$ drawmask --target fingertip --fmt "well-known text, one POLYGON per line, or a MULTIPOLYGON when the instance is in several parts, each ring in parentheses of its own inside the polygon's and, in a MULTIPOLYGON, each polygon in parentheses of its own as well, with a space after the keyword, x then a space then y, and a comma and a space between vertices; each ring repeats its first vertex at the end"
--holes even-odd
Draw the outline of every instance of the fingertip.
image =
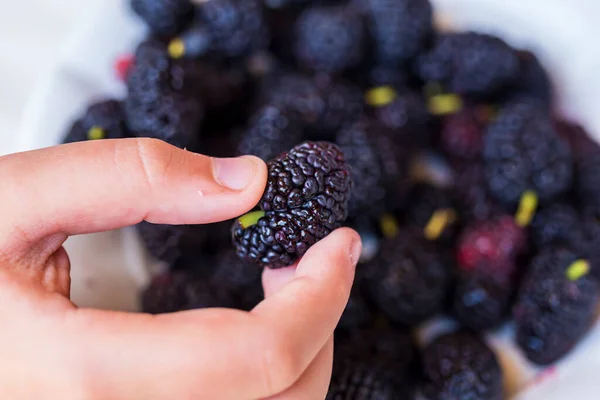
POLYGON ((265 294, 265 298, 269 298, 269 297, 283 289, 283 287, 293 280, 295 277, 297 268, 295 264, 294 266, 289 267, 277 269, 273 269, 265 268, 262 277, 263 287, 265 294))
POLYGON ((299 274, 311 274, 318 271, 316 268, 322 269, 324 265, 335 268, 343 268, 348 271, 352 271, 352 278, 354 275, 354 270, 358 262, 362 248, 362 242, 360 237, 357 232, 349 228, 341 228, 336 230, 313 246, 306 254, 300 262, 298 270, 299 274))

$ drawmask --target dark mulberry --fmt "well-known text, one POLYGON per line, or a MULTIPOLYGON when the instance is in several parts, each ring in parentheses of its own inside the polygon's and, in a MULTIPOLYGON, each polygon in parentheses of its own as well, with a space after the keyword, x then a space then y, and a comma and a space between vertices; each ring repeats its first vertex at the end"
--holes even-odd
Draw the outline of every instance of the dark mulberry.
POLYGON ((191 0, 131 0, 131 6, 135 13, 139 15, 145 22, 154 34, 166 36, 175 35, 184 28, 191 21, 193 14, 193 6, 191 0))
POLYGON ((203 276, 196 276, 193 272, 187 271, 179 271, 168 273, 155 278, 147 289, 143 292, 141 300, 143 312, 154 314, 161 314, 196 309, 219 307, 234 307, 234 300, 226 293, 220 292, 208 284, 205 280, 203 276))
MULTIPOLYGON (((196 40, 190 48, 194 56, 200 56, 208 53, 218 57, 229 58, 241 57, 266 48, 269 43, 269 33, 262 7, 260 0, 212 0, 201 4, 197 7, 195 19, 192 28, 196 36, 196 40)), ((171 42, 174 55, 182 57, 185 53, 186 36, 178 42, 171 42)))
POLYGON ((480 158, 482 154, 484 125, 479 118, 475 109, 466 107, 457 113, 449 115, 443 118, 440 136, 441 145, 446 154, 453 158, 457 158, 463 160, 475 160, 480 158))
POLYGON ((388 209, 398 207, 403 201, 409 186, 408 171, 408 160, 401 148, 395 144, 392 138, 393 132, 376 121, 368 119, 362 119, 342 129, 341 129, 336 138, 336 143, 344 153, 346 161, 350 167, 355 185, 349 204, 349 211, 351 217, 367 216, 378 217, 388 209))
POLYGON ((546 249, 534 258, 520 289, 518 299, 513 311, 517 327, 516 332, 516 341, 529 359, 538 364, 550 364, 561 358, 573 348, 593 324, 599 297, 598 284, 589 274, 589 263, 585 260, 579 259, 575 253, 564 248, 556 247, 546 249))
POLYGON ((114 100, 108 100, 93 104, 89 107, 84 115, 73 124, 70 131, 64 139, 62 143, 70 143, 90 140, 107 139, 115 139, 127 137, 128 133, 125 123, 121 102, 114 100))
POLYGON ((251 118, 247 129, 241 139, 238 148, 240 154, 251 154, 257 156, 265 161, 269 160, 302 142, 303 136, 303 127, 295 117, 295 114, 285 107, 274 104, 265 106, 256 112, 251 118))
POLYGON ((369 295, 386 316, 394 323, 407 326, 415 326, 443 309, 449 285, 449 266, 445 264, 445 259, 431 246, 420 237, 404 233, 400 233, 395 239, 384 242, 378 256, 369 267, 369 273, 366 284, 369 295))
POLYGON ((348 124, 360 117, 363 107, 363 94, 359 88, 340 80, 336 80, 326 76, 317 76, 313 78, 297 74, 285 74, 271 77, 266 82, 261 93, 261 103, 266 104, 279 104, 298 114, 298 118, 305 130, 305 134, 310 138, 320 139, 331 139, 344 124, 348 124))
POLYGON ((457 332, 440 337, 426 347, 423 354, 424 381, 420 391, 426 400, 460 399, 479 400, 500 400, 504 399, 503 386, 503 375, 501 367, 494 352, 476 335, 466 332, 457 332))
POLYGON ((348 166, 344 160, 344 155, 337 146, 326 142, 306 142, 281 155, 269 162, 269 177, 266 190, 259 204, 260 210, 249 214, 237 220, 233 227, 233 240, 240 258, 250 260, 262 266, 277 268, 291 265, 313 245, 337 228, 346 220, 348 204, 352 183, 348 166))
POLYGON ((315 6, 305 10, 296 22, 295 31, 294 53, 299 64, 312 70, 328 72, 339 72, 358 65, 363 58, 366 36, 364 30, 363 22, 359 14, 348 5, 338 6, 315 6))
POLYGON ((420 56, 417 62, 416 73, 425 81, 434 81, 439 82, 446 86, 448 90, 461 94, 486 95, 490 92, 494 92, 513 82, 517 78, 519 71, 519 60, 515 51, 501 39, 485 34, 469 32, 465 33, 457 33, 445 34, 438 37, 432 49, 420 56))
MULTIPOLYGON (((486 272, 479 271, 472 273, 461 273, 458 277, 454 295, 453 306, 453 314, 458 321, 464 326, 477 332, 481 332, 492 329, 497 327, 508 318, 511 308, 511 301, 514 296, 513 284, 509 283, 497 281, 494 277, 486 274, 486 272)), ((496 270, 504 268, 514 270, 514 266, 500 266, 498 267, 480 267, 481 270, 496 270)))
POLYGON ((505 107, 488 128, 484 138, 484 156, 489 189, 496 198, 507 205, 516 205, 526 192, 533 191, 541 202, 548 202, 563 194, 571 188, 573 173, 573 161, 570 149, 560 138, 554 129, 548 116, 534 104, 526 102, 520 102, 505 107))
POLYGON ((487 179, 483 163, 469 162, 456 167, 455 172, 455 182, 454 191, 455 197, 460 208, 460 214, 464 219, 466 223, 471 223, 477 221, 482 221, 490 219, 494 216, 501 214, 506 210, 489 192, 487 185, 487 179))
POLYGON ((420 52, 433 32, 432 23, 432 8, 429 0, 367 0, 365 3, 366 13, 371 33, 375 42, 378 61, 383 64, 399 66, 420 52))
POLYGON ((198 99, 183 92, 184 83, 180 81, 179 76, 173 73, 173 64, 169 59, 164 45, 157 41, 148 41, 141 44, 136 54, 136 62, 127 76, 128 95, 124 103, 124 110, 128 127, 135 135, 158 138, 180 147, 184 147, 192 143, 198 134, 203 112, 198 99))

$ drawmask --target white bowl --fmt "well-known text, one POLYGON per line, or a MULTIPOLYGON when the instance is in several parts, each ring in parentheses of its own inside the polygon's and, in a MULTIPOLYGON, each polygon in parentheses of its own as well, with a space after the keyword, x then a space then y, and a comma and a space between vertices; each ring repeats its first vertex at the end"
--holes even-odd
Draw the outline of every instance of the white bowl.
MULTIPOLYGON (((592 0, 565 1, 561 0, 434 0, 439 24, 496 34, 516 46, 533 50, 552 73, 559 95, 558 107, 562 113, 585 126, 596 138, 600 139, 600 82, 598 70, 600 63, 600 47, 596 46, 595 39, 600 37, 600 7, 592 0)), ((60 61, 37 90, 26 109, 17 150, 26 150, 54 145, 59 142, 71 122, 92 99, 110 96, 122 97, 126 89, 115 79, 112 64, 118 56, 132 51, 143 36, 144 28, 124 7, 124 2, 106 1, 90 12, 73 33, 65 47, 60 61)), ((137 310, 136 291, 149 280, 149 263, 135 234, 130 230, 71 238, 67 245, 73 264, 73 299, 80 305, 126 310, 137 310)), ((512 342, 512 330, 508 327, 502 331, 489 336, 489 342, 497 349, 506 372, 508 393, 520 399, 531 400, 563 399, 571 397, 583 400, 597 398, 596 392, 600 387, 594 372, 600 369, 600 328, 595 328, 572 353, 555 367, 542 372, 526 362, 512 342)), ((446 324, 435 321, 423 330, 424 335, 437 331, 446 324)))

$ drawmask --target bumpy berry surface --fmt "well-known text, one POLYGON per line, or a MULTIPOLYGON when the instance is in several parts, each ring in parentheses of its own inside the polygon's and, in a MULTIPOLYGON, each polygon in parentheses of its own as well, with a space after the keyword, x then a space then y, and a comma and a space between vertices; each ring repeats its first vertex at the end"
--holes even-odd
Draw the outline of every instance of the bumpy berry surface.
POLYGON ((422 48, 432 33, 432 7, 428 0, 368 0, 364 3, 371 33, 375 41, 377 57, 380 62, 386 64, 399 65, 416 55, 422 48))
POLYGON ((403 212, 403 217, 404 221, 408 226, 416 228, 422 232, 428 225, 435 212, 445 210, 451 210, 455 213, 454 218, 448 221, 447 225, 441 232, 440 238, 446 241, 452 242, 457 234, 459 217, 457 208, 450 192, 447 190, 424 183, 418 183, 410 189, 407 199, 407 205, 403 212))
POLYGON ((582 222, 578 213, 571 205, 560 203, 555 203, 538 211, 532 222, 531 229, 531 237, 538 248, 544 248, 553 244, 572 244, 577 240, 578 234, 582 228, 582 222))
POLYGON ((368 362, 358 362, 350 360, 339 359, 334 362, 332 378, 326 400, 402 400, 404 395, 402 391, 395 386, 385 375, 383 376, 377 368, 368 362))
POLYGON ((286 74, 271 77, 264 86, 261 95, 261 102, 268 104, 281 104, 298 114, 298 118, 305 128, 307 136, 314 138, 331 138, 340 128, 344 124, 350 123, 361 114, 363 107, 363 94, 359 88, 340 80, 335 80, 325 76, 310 77, 297 74, 286 74))
POLYGON ((300 143, 303 138, 303 127, 297 119, 294 113, 284 106, 274 104, 265 106, 258 110, 251 118, 248 126, 240 141, 238 148, 240 154, 251 154, 257 156, 265 161, 269 160, 300 143))
POLYGON ((349 168, 340 149, 331 143, 323 142, 306 142, 268 162, 269 176, 265 192, 259 203, 259 208, 266 213, 256 224, 245 229, 238 220, 233 225, 233 239, 240 257, 271 268, 283 267, 290 265, 306 252, 311 246, 337 228, 346 220, 348 211, 348 202, 352 185, 349 168))
POLYGON ((441 336, 425 348, 423 355, 424 381, 420 391, 426 400, 458 399, 481 400, 500 400, 504 398, 502 371, 495 354, 482 340, 475 335, 467 332, 459 332, 441 336))
POLYGON ((188 24, 193 14, 193 6, 190 0, 131 0, 131 7, 146 23, 154 34, 167 36, 176 34, 188 24))
POLYGON ((183 86, 178 75, 172 73, 173 63, 169 60, 164 44, 151 40, 141 44, 136 54, 136 61, 127 77, 128 95, 124 103, 124 110, 128 127, 136 135, 158 138, 180 147, 187 146, 197 135, 202 117, 202 108, 198 99, 182 92, 183 86))
POLYGON ((496 198, 506 204, 516 205, 525 191, 533 190, 542 202, 547 202, 566 192, 571 187, 573 174, 573 161, 571 152, 567 144, 559 137, 547 115, 534 104, 526 102, 518 102, 504 108, 488 128, 484 138, 484 155, 489 189, 496 198))
MULTIPOLYGON (((454 294, 453 307, 453 314, 458 321, 463 325, 475 331, 480 332, 495 328, 503 322, 510 315, 511 301, 513 294, 513 289, 512 285, 506 283, 502 283, 484 273, 474 273, 462 273, 458 278, 454 294)), ((499 267, 492 266, 485 269, 492 270, 506 268, 505 266, 499 267)), ((509 269, 515 269, 512 265, 509 269)))
POLYGON ((457 263, 459 268, 464 271, 474 271, 483 272, 494 277, 502 282, 510 281, 514 272, 514 260, 526 247, 527 243, 525 231, 516 224, 512 216, 498 216, 491 220, 478 222, 466 227, 462 233, 457 244, 457 263))
POLYGON ((305 10, 296 22, 295 31, 294 54, 299 64, 307 68, 318 71, 332 72, 341 71, 358 65, 362 58, 366 39, 362 20, 357 12, 351 7, 346 5, 338 6, 315 6, 305 10))
POLYGON ((409 330, 383 326, 379 327, 371 327, 355 331, 350 335, 340 338, 336 338, 336 345, 334 359, 334 364, 345 363, 369 363, 375 375, 393 384, 397 391, 403 395, 402 399, 411 399, 414 392, 415 375, 413 368, 417 359, 417 352, 413 338, 409 330))
POLYGON ((376 304, 389 319, 395 323, 408 326, 413 326, 434 315, 442 309, 449 285, 449 267, 445 265, 444 258, 439 254, 420 237, 404 233, 400 233, 396 238, 383 243, 378 256, 369 267, 369 272, 366 285, 370 296, 376 304))
POLYGON ((195 28, 204 30, 210 42, 208 46, 210 52, 217 56, 228 58, 240 57, 265 48, 269 41, 269 34, 260 0, 212 0, 208 2, 203 2, 197 8, 194 24, 195 28))
POLYGON ((451 157, 466 160, 473 160, 481 157, 483 145, 483 134, 484 126, 478 117, 475 108, 464 108, 457 113, 448 116, 443 119, 440 135, 440 140, 443 150, 451 157))
POLYGON ((143 292, 141 300, 143 312, 154 314, 161 314, 194 309, 218 307, 234 307, 234 301, 228 293, 221 292, 215 288, 211 287, 205 280, 203 276, 196 276, 193 272, 185 271, 178 271, 169 273, 156 277, 147 289, 143 292))
POLYGON ((125 123, 121 102, 114 100, 108 100, 93 104, 88 108, 85 114, 72 125, 71 129, 63 141, 65 143, 84 141, 96 139, 115 139, 127 137, 128 133, 125 123), (101 137, 90 137, 91 128, 99 128, 103 131, 101 137))
POLYGON ((395 145, 392 137, 393 132, 376 121, 369 119, 362 119, 338 131, 336 142, 345 155, 345 159, 351 169, 355 186, 349 204, 350 215, 355 217, 367 215, 378 217, 389 207, 397 207, 402 201, 408 187, 408 161, 400 147, 395 145))
POLYGON ((489 35, 470 32, 465 33, 455 33, 439 35, 432 49, 421 56, 417 62, 416 72, 424 81, 436 81, 445 85, 450 91, 462 94, 485 94, 496 91, 509 84, 519 75, 519 61, 515 51, 500 39, 489 35))
POLYGON ((454 194, 460 209, 460 213, 466 222, 484 221, 489 219, 496 215, 501 214, 504 208, 499 203, 489 192, 487 185, 487 179, 483 164, 475 162, 470 162, 459 165, 455 170, 455 179, 454 194))
POLYGON ((599 294, 597 282, 588 274, 571 281, 567 276, 567 268, 578 259, 575 253, 563 248, 549 248, 539 254, 533 259, 528 273, 521 286, 518 299, 513 311, 513 315, 517 324, 516 339, 518 344, 530 360, 539 364, 549 364, 558 360, 573 348, 593 323, 599 294))

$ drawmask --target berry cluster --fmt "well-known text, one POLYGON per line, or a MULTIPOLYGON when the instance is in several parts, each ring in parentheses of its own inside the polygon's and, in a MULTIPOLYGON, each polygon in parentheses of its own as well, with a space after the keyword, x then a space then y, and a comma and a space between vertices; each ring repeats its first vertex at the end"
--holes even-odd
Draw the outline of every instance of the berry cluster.
POLYGON ((130 0, 133 11, 148 25, 149 34, 132 55, 121 56, 114 66, 128 93, 123 99, 93 103, 66 135, 65 142, 147 136, 214 156, 257 155, 267 163, 269 174, 264 194, 254 209, 236 220, 210 226, 170 226, 141 223, 136 227, 150 254, 162 264, 163 270, 142 295, 143 310, 152 314, 207 307, 233 307, 249 311, 263 298, 259 267, 280 268, 293 264, 316 243, 342 225, 358 230, 364 244, 353 292, 335 333, 337 348, 329 399, 415 399, 499 399, 503 398, 502 371, 494 353, 481 338, 510 318, 516 322, 516 343, 533 363, 552 364, 574 347, 593 323, 600 292, 600 147, 583 128, 553 114, 554 93, 550 77, 533 52, 514 48, 495 36, 473 32, 436 32, 432 23, 432 7, 428 0, 214 0, 203 2, 184 0, 130 0), (447 315, 463 328, 434 339, 419 352, 412 336, 421 326, 439 315, 447 315))

